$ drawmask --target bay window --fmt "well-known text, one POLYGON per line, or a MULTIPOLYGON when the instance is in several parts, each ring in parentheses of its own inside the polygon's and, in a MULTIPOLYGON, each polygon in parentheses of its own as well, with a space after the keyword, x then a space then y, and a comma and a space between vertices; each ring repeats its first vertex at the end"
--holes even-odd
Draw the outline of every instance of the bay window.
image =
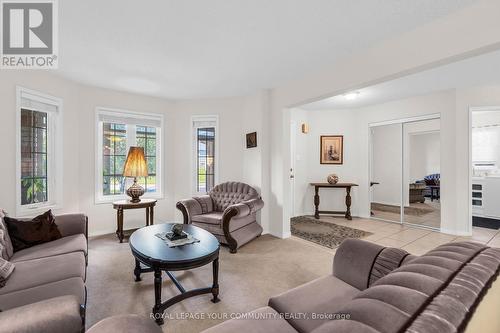
POLYGON ((163 121, 163 117, 158 115, 102 108, 98 108, 96 117, 97 125, 97 131, 96 176, 96 203, 107 202, 127 198, 125 192, 134 179, 127 179, 122 175, 129 148, 133 146, 143 147, 148 169, 148 176, 136 178, 138 182, 145 190, 145 197, 162 198, 161 167, 161 144, 163 121))

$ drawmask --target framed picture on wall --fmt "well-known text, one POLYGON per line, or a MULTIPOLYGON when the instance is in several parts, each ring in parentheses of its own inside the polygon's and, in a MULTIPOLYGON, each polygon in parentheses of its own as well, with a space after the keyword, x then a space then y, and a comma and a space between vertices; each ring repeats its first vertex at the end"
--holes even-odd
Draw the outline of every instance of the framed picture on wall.
POLYGON ((320 164, 339 164, 337 165, 343 164, 343 135, 329 135, 327 136, 320 136, 320 164))
POLYGON ((257 147, 257 132, 254 132, 246 134, 246 142, 247 148, 252 148, 257 147))

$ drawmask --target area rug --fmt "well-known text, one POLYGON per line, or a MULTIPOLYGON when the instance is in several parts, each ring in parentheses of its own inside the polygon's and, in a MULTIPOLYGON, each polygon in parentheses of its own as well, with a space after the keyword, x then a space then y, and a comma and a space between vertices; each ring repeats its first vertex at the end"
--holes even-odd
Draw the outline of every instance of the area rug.
MULTIPOLYGON (((436 211, 436 209, 426 204, 420 204, 419 207, 405 207, 404 209, 405 215, 420 216, 428 214, 436 211)), ((376 203, 371 203, 371 210, 386 212, 395 213, 400 214, 400 206, 391 205, 376 203)))
POLYGON ((299 216, 291 218, 291 231, 292 235, 306 240, 332 249, 338 247, 346 238, 359 238, 371 235, 371 233, 365 231, 318 220, 311 216, 299 216))

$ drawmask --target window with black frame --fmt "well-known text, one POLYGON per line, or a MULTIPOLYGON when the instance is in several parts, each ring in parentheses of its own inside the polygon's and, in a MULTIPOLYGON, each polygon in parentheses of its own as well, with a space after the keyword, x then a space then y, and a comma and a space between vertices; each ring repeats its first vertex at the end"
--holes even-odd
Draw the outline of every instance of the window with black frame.
POLYGON ((157 138, 156 133, 156 127, 140 126, 136 126, 136 136, 137 146, 142 147, 144 150, 145 158, 147 163, 148 169, 148 177, 141 177, 137 179, 139 185, 143 187, 146 192, 156 192, 156 142, 157 138))
POLYGON ((198 128, 196 133, 197 137, 197 191, 201 193, 205 193, 210 191, 214 187, 215 177, 215 127, 205 127, 203 128, 198 128))
POLYGON ((41 203, 48 201, 48 151, 48 113, 36 111, 22 108, 21 113, 21 205, 27 205, 41 203))
POLYGON ((127 140, 126 125, 122 124, 108 123, 103 123, 103 153, 103 176, 102 180, 103 184, 103 195, 112 195, 124 193, 124 179, 122 174, 127 154, 127 140))

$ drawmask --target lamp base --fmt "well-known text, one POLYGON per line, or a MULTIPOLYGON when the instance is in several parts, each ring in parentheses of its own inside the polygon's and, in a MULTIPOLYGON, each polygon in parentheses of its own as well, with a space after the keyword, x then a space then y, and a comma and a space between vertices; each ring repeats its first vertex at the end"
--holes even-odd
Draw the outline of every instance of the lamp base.
POLYGON ((145 193, 144 188, 137 184, 136 178, 134 178, 134 182, 132 186, 127 189, 126 194, 131 197, 131 198, 130 202, 135 203, 141 202, 140 197, 141 196, 145 193))

